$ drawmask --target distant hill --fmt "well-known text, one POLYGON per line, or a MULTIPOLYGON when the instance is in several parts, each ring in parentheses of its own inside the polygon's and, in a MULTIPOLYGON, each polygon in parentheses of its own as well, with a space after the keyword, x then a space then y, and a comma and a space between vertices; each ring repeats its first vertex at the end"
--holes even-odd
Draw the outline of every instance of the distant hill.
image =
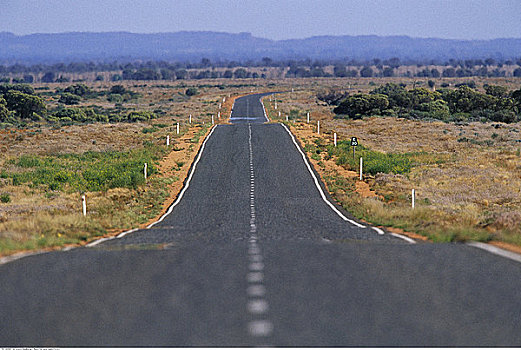
POLYGON ((248 33, 235 34, 215 32, 180 32, 172 33, 140 34, 124 32, 89 33, 80 32, 51 34, 35 34, 20 36, 3 31, 0 35, 0 64, 27 63, 44 63, 101 60, 199 60, 204 57, 213 60, 259 60, 264 57, 275 59, 335 59, 340 58, 365 59, 397 57, 401 59, 482 59, 487 58, 504 59, 521 57, 521 39, 469 40, 455 40, 428 38, 413 38, 405 36, 318 36, 309 38, 277 41, 255 37, 248 33))

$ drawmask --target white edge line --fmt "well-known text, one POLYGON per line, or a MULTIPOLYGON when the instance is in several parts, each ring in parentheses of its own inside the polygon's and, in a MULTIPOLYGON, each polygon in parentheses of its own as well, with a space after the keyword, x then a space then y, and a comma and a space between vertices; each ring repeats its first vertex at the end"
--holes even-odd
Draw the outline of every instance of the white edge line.
POLYGON ((102 238, 85 245, 85 247, 93 247, 103 242, 114 239, 118 238, 118 239, 123 237, 128 234, 136 231, 140 229, 139 228, 136 228, 126 231, 123 232, 114 237, 108 237, 102 238))
MULTIPOLYGON (((203 151, 206 143, 215 129, 217 125, 215 125, 204 141, 202 145, 197 158, 192 167, 192 169, 185 185, 179 195, 176 201, 171 205, 166 213, 157 221, 153 223, 145 228, 149 228, 156 224, 160 222, 169 214, 170 214, 174 207, 178 204, 189 185, 192 176, 195 170, 196 165, 201 157, 203 151)), ((31 256, 47 253, 47 251, 37 251, 35 252, 27 252, 15 254, 6 257, 0 258, 0 265, 6 264, 13 261, 21 259, 26 257, 31 256)), ((105 241, 112 240, 117 238, 121 238, 128 234, 139 230, 139 228, 136 228, 123 232, 118 235, 114 237, 108 237, 102 238, 85 245, 85 247, 93 247, 105 241)), ((62 249, 64 252, 75 248, 65 247, 67 248, 62 249)))
POLYGON ((121 238, 128 234, 136 231, 140 229, 139 228, 136 228, 129 230, 121 233, 116 236, 116 238, 121 238))
POLYGON ((203 153, 206 143, 209 139, 215 130, 218 125, 215 125, 207 136, 202 144, 197 157, 192 167, 191 171, 183 188, 179 194, 175 202, 168 208, 167 212, 160 217, 160 219, 153 223, 152 223, 146 227, 148 229, 160 222, 164 220, 164 218, 170 214, 174 208, 181 200, 185 192, 188 188, 193 175, 195 171, 197 165, 203 153))
POLYGON ((264 116, 268 123, 269 121, 270 123, 270 120, 267 115, 265 107, 262 100, 264 100, 262 99, 268 95, 264 95, 266 96, 263 96, 259 98, 259 102, 260 102, 263 108, 264 116))
POLYGON ((371 229, 375 231, 380 235, 384 235, 384 231, 377 227, 371 227, 371 229))
POLYGON ((48 253, 48 251, 37 251, 35 252, 23 252, 0 258, 0 265, 2 265, 21 259, 26 257, 38 255, 46 253, 48 253))
POLYGON ((357 222, 346 217, 328 200, 323 191, 321 187, 317 178, 312 170, 310 165, 307 160, 305 155, 298 145, 293 135, 290 131, 284 124, 280 123, 286 130, 290 136, 295 146, 300 153, 306 165, 309 172, 314 180, 314 182, 324 202, 340 217, 344 220, 360 228, 367 228, 363 225, 358 223, 357 222))
POLYGON ((235 104, 235 101, 238 99, 236 98, 235 98, 230 112, 230 116, 229 121, 233 120, 232 119, 233 112, 235 104))
POLYGON ((117 238, 115 237, 105 237, 92 242, 84 246, 87 247, 93 247, 103 242, 117 238))
POLYGON ((521 255, 520 255, 516 253, 505 250, 492 245, 479 242, 467 242, 466 245, 487 251, 487 252, 521 263, 521 255))
POLYGON ((394 237, 402 239, 412 244, 415 244, 416 242, 416 241, 406 236, 395 233, 391 233, 393 232, 389 233, 394 237))

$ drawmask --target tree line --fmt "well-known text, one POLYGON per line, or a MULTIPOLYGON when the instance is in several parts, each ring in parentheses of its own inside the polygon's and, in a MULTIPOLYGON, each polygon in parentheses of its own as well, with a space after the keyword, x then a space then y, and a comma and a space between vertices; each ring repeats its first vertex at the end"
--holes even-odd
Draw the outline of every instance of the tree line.
MULTIPOLYGON (((163 61, 131 62, 121 63, 116 61, 108 63, 104 62, 83 62, 61 63, 49 65, 42 64, 28 65, 17 64, 6 66, 0 64, 0 82, 9 83, 32 83, 38 80, 44 83, 70 81, 63 73, 118 72, 111 75, 109 79, 113 81, 128 80, 165 80, 235 78, 266 78, 266 74, 255 72, 247 68, 255 68, 266 67, 279 68, 285 72, 285 77, 386 77, 403 76, 430 77, 434 78, 445 77, 469 77, 473 76, 494 77, 501 77, 507 74, 506 66, 513 67, 513 76, 521 78, 521 58, 513 60, 479 59, 441 61, 437 60, 401 60, 397 58, 382 60, 377 58, 365 61, 348 59, 340 60, 284 60, 276 61, 266 57, 259 61, 214 61, 204 58, 199 62, 169 62, 163 61), (417 66, 416 72, 402 72, 398 70, 403 66, 417 66), (335 67, 331 73, 324 69, 329 66, 335 67), (14 79, 7 75, 17 75, 14 79)), ((97 75, 95 80, 104 80, 104 75, 97 75)))
POLYGON ((4 126, 13 125, 21 125, 33 122, 43 121, 62 124, 73 123, 116 122, 132 122, 145 121, 158 117, 154 112, 116 109, 111 111, 105 110, 99 107, 75 107, 69 106, 77 104, 83 99, 93 98, 101 95, 106 96, 107 100, 117 104, 138 97, 138 94, 120 85, 113 85, 109 91, 94 92, 83 84, 72 85, 62 90, 58 88, 55 94, 59 97, 58 101, 60 105, 56 108, 50 110, 42 97, 37 94, 32 86, 25 84, 0 84, 0 125, 4 126))
POLYGON ((463 84, 454 89, 444 88, 434 91, 423 88, 417 88, 407 89, 405 84, 388 83, 374 89, 367 94, 358 93, 351 95, 337 92, 319 93, 316 98, 336 106, 333 111, 340 118, 359 119, 365 116, 370 116, 374 115, 402 117, 413 119, 429 119, 460 122, 475 121, 490 121, 510 123, 521 121, 521 89, 510 91, 503 86, 491 85, 484 85, 485 93, 481 93, 467 85, 463 84))

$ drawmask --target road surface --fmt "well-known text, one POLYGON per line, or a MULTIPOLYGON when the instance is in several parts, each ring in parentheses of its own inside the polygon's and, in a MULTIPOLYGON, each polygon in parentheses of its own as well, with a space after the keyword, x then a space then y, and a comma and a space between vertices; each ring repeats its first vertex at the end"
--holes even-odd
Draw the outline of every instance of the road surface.
POLYGON ((233 125, 216 126, 205 143, 186 191, 168 216, 148 229, 130 233, 121 238, 106 241, 91 247, 31 256, 0 266, 0 346, 373 346, 521 346, 521 263, 462 244, 411 244, 388 233, 380 234, 370 226, 357 223, 346 211, 325 201, 331 200, 317 184, 288 131, 281 124, 268 124, 257 94, 237 99, 231 118, 233 125))

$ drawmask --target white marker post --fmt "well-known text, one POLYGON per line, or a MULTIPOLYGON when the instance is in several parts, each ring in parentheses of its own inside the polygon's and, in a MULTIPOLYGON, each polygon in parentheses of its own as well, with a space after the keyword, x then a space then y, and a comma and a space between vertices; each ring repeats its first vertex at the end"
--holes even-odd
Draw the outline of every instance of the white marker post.
POLYGON ((220 119, 220 110, 218 113, 218 119, 220 119))
POLYGON ((214 115, 212 115, 212 125, 214 125, 214 115))
POLYGON ((334 136, 334 147, 337 147, 337 134, 335 131, 334 136))
POLYGON ((311 113, 307 112, 307 122, 309 125, 310 121, 310 114, 311 113))
POLYGON ((219 104, 219 108, 220 110, 222 106, 220 102, 219 104))
POLYGON ((415 189, 412 189, 412 207, 414 210, 415 206, 415 189))
POLYGON ((289 118, 287 114, 286 117, 286 121, 289 121, 289 118))
POLYGON ((320 121, 317 121, 317 134, 320 134, 320 121))
POLYGON ((360 157, 360 178, 361 182, 363 178, 363 159, 364 158, 360 157))
POLYGON ((146 181, 147 178, 147 163, 144 163, 144 177, 146 181))
POLYGON ((86 198, 85 194, 82 194, 82 208, 83 216, 86 216, 87 215, 86 202, 86 198))
POLYGON ((226 100, 226 97, 223 97, 223 104, 226 100))
POLYGON ((274 109, 277 109, 277 101, 275 101, 275 104, 274 109))
POLYGON ((279 119, 281 116, 281 112, 279 110, 278 115, 279 119))
POLYGON ((178 135, 180 131, 179 121, 176 126, 176 131, 178 135))
POLYGON ((192 116, 190 113, 189 118, 189 123, 192 124, 192 116))
POLYGON ((170 144, 170 137, 168 134, 166 140, 166 145, 169 146, 170 144))

